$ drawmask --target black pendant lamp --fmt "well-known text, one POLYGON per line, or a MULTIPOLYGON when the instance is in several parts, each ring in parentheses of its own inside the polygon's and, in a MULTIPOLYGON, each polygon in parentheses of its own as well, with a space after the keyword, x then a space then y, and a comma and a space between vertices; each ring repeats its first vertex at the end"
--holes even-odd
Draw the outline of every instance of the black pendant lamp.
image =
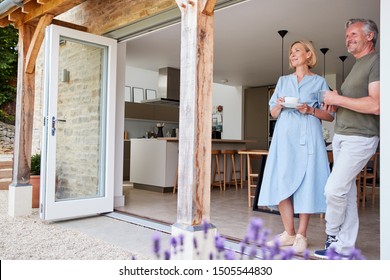
POLYGON ((329 49, 330 48, 321 48, 320 50, 324 55, 323 71, 323 76, 325 79, 325 72, 326 74, 325 69, 325 56, 329 49))
POLYGON ((339 56, 339 58, 342 62, 342 80, 344 83, 344 62, 347 58, 347 56, 339 56))
POLYGON ((279 30, 278 33, 281 37, 282 39, 282 66, 281 64, 282 68, 281 75, 283 76, 284 73, 283 68, 283 57, 284 49, 283 51, 284 45, 284 39, 285 35, 289 32, 286 30, 279 30))

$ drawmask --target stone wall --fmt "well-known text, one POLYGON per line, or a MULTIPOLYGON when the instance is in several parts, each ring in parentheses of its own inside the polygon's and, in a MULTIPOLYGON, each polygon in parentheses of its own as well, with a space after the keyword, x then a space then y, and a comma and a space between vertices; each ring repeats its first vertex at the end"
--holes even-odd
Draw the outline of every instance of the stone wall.
MULTIPOLYGON (((119 28, 136 21, 149 16, 177 6, 176 0, 88 0, 56 18, 58 19, 87 27, 89 32, 100 35, 119 28)), ((43 91, 44 78, 43 75, 43 43, 36 62, 35 71, 36 78, 35 83, 34 118, 33 129, 32 150, 32 154, 39 152, 41 144, 43 119, 42 115, 43 91)))
POLYGON ((0 122, 0 154, 7 153, 12 153, 13 151, 14 142, 15 128, 13 125, 11 125, 0 122))

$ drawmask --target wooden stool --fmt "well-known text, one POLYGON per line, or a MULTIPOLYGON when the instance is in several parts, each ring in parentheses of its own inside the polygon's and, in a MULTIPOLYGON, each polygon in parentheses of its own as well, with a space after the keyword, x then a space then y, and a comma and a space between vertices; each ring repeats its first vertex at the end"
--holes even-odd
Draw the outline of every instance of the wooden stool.
POLYGON ((220 151, 218 150, 212 150, 211 152, 212 158, 214 155, 215 159, 215 163, 214 168, 212 174, 211 183, 211 187, 218 186, 219 186, 221 192, 222 190, 221 172, 220 170, 219 159, 220 151), (215 180, 215 177, 217 173, 218 175, 218 181, 215 180))
POLYGON ((224 162, 223 169, 223 173, 224 177, 223 182, 224 190, 226 190, 226 185, 234 183, 237 191, 238 187, 237 178, 236 174, 237 174, 235 163, 235 157, 236 151, 234 150, 222 150, 221 153, 223 156, 223 164, 224 162), (232 166, 230 174, 230 181, 227 181, 227 156, 230 155, 232 166), (233 177, 234 175, 234 179, 233 181, 233 177))

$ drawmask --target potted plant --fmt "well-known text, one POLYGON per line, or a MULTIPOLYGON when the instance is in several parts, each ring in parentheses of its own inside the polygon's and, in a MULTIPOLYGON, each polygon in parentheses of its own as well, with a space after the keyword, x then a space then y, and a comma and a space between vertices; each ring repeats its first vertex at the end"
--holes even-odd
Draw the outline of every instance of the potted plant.
POLYGON ((30 183, 32 186, 32 208, 39 208, 39 204, 40 186, 40 169, 41 157, 39 153, 38 153, 31 156, 30 178, 30 183))

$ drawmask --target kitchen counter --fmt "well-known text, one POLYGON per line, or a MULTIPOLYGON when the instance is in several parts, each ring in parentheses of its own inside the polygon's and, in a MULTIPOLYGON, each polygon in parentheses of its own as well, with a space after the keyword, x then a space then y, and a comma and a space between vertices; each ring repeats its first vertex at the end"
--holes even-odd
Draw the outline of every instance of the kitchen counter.
MULTIPOLYGON (((154 138, 150 139, 142 138, 137 139, 131 139, 130 166, 130 180, 134 185, 134 187, 144 189, 161 192, 168 192, 172 191, 176 175, 178 163, 178 138, 154 138)), ((252 140, 240 140, 218 139, 212 139, 212 149, 228 149, 241 150, 246 148, 246 143, 255 142, 252 140)))

